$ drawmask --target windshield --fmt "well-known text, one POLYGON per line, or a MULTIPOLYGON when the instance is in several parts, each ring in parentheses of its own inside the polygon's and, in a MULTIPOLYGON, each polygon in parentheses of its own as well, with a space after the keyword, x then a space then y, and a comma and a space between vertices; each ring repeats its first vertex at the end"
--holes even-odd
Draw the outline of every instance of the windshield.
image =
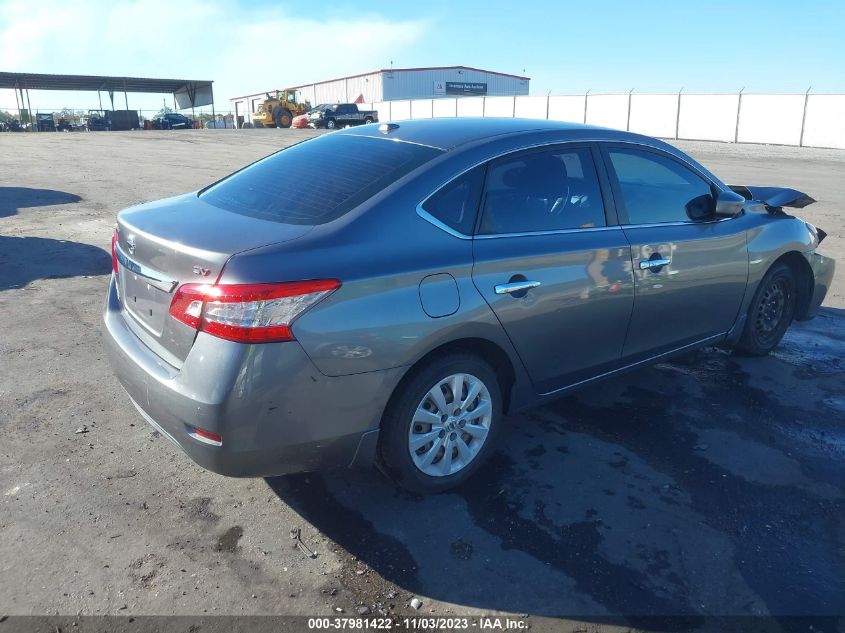
POLYGON ((234 213, 289 224, 314 225, 326 223, 338 218, 378 193, 403 176, 442 153, 439 149, 384 139, 331 134, 292 146, 272 155, 232 175, 202 192, 200 196, 205 202, 234 213))

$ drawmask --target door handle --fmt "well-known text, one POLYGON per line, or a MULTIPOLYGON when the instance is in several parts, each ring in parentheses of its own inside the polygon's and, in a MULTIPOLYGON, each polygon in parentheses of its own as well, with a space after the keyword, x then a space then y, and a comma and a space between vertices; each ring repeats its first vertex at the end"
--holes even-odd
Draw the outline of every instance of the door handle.
POLYGON ((671 263, 671 259, 663 258, 656 258, 658 259, 641 260, 639 263, 639 269, 644 270, 655 268, 659 268, 667 265, 671 263))
POLYGON ((495 293, 501 295, 514 293, 524 291, 540 286, 542 282, 524 280, 526 281, 520 281, 497 285, 494 287, 495 293))

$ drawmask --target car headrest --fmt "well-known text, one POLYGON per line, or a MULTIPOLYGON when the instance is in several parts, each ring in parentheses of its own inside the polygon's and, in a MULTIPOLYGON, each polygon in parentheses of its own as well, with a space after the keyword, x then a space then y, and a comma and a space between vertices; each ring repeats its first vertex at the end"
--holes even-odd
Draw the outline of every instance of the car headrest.
POLYGON ((564 162, 558 157, 543 153, 528 158, 520 178, 520 188, 524 193, 550 198, 564 196, 567 185, 567 170, 564 162))

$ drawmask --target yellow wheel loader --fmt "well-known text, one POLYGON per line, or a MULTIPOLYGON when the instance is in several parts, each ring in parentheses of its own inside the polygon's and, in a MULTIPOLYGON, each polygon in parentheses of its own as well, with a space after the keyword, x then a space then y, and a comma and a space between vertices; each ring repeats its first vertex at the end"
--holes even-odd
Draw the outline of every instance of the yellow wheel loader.
POLYGON ((294 117, 303 114, 311 109, 311 104, 303 99, 300 91, 292 89, 286 89, 282 91, 277 91, 274 98, 268 92, 267 97, 259 107, 258 111, 253 114, 252 120, 255 127, 268 127, 289 128, 294 117))

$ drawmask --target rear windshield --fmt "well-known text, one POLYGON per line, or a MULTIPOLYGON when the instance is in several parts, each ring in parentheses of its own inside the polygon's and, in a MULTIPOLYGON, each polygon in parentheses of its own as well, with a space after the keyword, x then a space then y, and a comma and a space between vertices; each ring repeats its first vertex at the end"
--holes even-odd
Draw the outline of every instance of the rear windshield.
POLYGON ((423 146, 383 139, 337 134, 329 134, 288 148, 270 156, 232 175, 201 193, 200 197, 209 204, 239 214, 288 224, 309 225, 324 224, 340 217, 422 164, 441 154, 441 150, 423 146))

